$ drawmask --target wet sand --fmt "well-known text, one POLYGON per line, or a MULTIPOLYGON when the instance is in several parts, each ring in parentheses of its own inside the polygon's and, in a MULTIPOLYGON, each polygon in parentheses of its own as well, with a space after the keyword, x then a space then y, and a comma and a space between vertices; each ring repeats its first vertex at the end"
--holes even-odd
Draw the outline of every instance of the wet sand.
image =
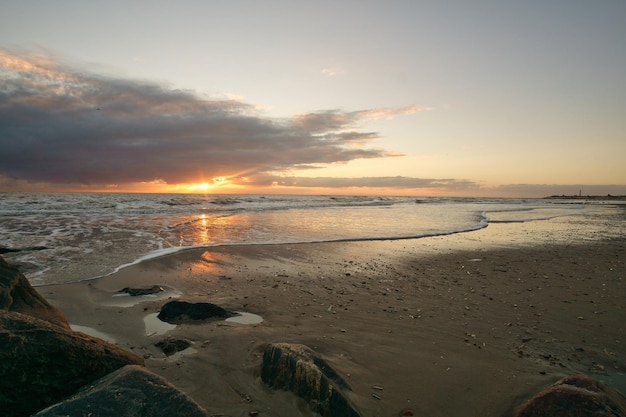
POLYGON ((581 371, 605 381, 626 394, 626 243, 623 218, 616 220, 618 229, 583 223, 586 234, 566 223, 498 224, 472 233, 412 240, 285 245, 234 246, 190 250, 137 264, 108 277, 83 283, 38 287, 41 293, 83 331, 95 330, 146 359, 146 366, 190 395, 212 415, 247 416, 254 410, 262 416, 312 416, 303 401, 289 393, 272 391, 263 386, 259 376, 263 347, 271 342, 303 343, 318 352, 353 388, 346 394, 363 416, 415 415, 420 416, 510 416, 534 394, 564 376, 581 371), (220 321, 163 328, 154 317, 169 298, 215 303, 230 310, 256 314, 264 318, 262 323, 248 324, 220 321), (154 344, 168 336, 192 340, 192 349, 168 358, 154 344), (114 295, 121 288, 156 285, 165 288, 158 298, 151 296, 135 297, 114 295), (594 232, 591 227, 604 227, 605 236, 594 232))

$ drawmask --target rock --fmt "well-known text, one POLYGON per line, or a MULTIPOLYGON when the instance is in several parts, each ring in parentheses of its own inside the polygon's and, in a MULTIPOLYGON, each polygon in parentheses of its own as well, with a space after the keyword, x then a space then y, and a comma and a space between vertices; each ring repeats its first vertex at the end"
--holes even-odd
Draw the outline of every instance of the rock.
POLYGON ((158 285, 154 285, 150 287, 140 288, 131 288, 127 287, 122 289, 117 292, 123 294, 128 294, 131 296, 140 296, 156 294, 166 291, 163 287, 158 285))
POLYGON ((0 310, 0 408, 4 417, 27 416, 67 397, 81 387, 114 371, 128 364, 144 364, 143 359, 114 345, 104 341, 49 322, 39 318, 11 311, 0 310))
POLYGON ((13 311, 29 315, 49 322, 69 330, 70 326, 61 312, 56 308, 48 303, 30 284, 27 278, 16 268, 10 265, 0 256, 0 310, 13 311))
POLYGON ((532 398, 515 417, 542 417, 546 416, 555 417, 626 417, 626 399, 618 392, 605 384, 585 375, 577 374, 560 380, 532 398))
POLYGON ((21 248, 10 248, 3 246, 0 245, 0 254, 16 252, 31 251, 36 251, 45 250, 50 249, 44 246, 37 246, 21 248))
POLYGON ((62 402, 39 412, 32 417, 84 416, 99 417, 169 417, 174 416, 197 417, 208 417, 207 413, 196 403, 186 395, 160 377, 139 366, 128 365, 110 374, 83 388, 78 392, 62 402))
POLYGON ((157 317, 162 321, 174 324, 179 324, 191 321, 200 321, 215 318, 227 318, 235 315, 234 313, 230 312, 219 306, 209 303, 200 302, 198 303, 190 303, 190 302, 174 300, 167 303, 162 307, 160 312, 157 317))
POLYGON ((323 416, 344 417, 356 417, 360 415, 341 392, 340 388, 350 390, 349 385, 322 359, 317 356, 307 346, 282 343, 271 344, 265 349, 261 373, 261 380, 271 388, 291 391, 308 402, 311 409, 323 416))
POLYGON ((191 346, 191 342, 185 339, 176 339, 169 337, 155 344, 155 346, 161 349, 166 356, 170 356, 178 352, 186 349, 191 346))

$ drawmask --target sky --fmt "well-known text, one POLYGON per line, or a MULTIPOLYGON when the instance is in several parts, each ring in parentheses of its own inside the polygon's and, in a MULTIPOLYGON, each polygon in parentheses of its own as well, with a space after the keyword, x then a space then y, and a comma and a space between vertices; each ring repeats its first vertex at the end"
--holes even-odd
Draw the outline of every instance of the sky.
POLYGON ((353 194, 533 197, 568 194, 626 195, 626 4, 623 0, 433 1, 271 1, 69 1, 0 0, 0 191, 76 191, 353 194))

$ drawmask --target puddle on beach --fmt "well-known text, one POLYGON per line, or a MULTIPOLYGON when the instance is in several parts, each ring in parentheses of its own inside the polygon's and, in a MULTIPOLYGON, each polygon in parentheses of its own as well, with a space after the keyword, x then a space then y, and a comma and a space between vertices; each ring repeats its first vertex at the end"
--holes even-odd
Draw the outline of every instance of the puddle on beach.
POLYGON ((110 335, 99 331, 93 328, 85 326, 70 324, 70 328, 74 331, 81 332, 91 336, 99 338, 111 343, 117 343, 116 339, 110 335))
POLYGON ((242 312, 235 312, 239 315, 225 319, 226 322, 231 322, 241 324, 257 324, 263 322, 263 318, 260 316, 252 313, 242 312))
MULTIPOLYGON (((177 325, 172 324, 162 321, 158 318, 158 313, 151 313, 144 317, 145 331, 146 336, 163 335, 177 327, 177 325)), ((234 323, 247 325, 256 324, 263 322, 263 318, 260 316, 252 313, 242 312, 236 312, 238 315, 226 319, 225 322, 234 323)))
POLYGON ((144 317, 145 328, 145 332, 146 336, 161 335, 166 333, 171 330, 175 329, 177 326, 160 320, 158 317, 158 313, 153 313, 144 317))

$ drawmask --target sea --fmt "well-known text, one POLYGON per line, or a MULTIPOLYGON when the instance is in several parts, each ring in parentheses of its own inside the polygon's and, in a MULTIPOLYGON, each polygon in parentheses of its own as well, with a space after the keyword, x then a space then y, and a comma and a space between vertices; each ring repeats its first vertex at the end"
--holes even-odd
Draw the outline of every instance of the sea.
POLYGON ((112 193, 16 193, 0 193, 0 252, 5 259, 18 267, 34 286, 73 282, 105 276, 144 260, 191 248, 227 245, 247 245, 347 241, 413 239, 472 232, 499 223, 516 223, 568 221, 573 229, 581 219, 601 224, 602 220, 623 210, 612 202, 559 199, 528 199, 300 195, 134 194, 112 193))

